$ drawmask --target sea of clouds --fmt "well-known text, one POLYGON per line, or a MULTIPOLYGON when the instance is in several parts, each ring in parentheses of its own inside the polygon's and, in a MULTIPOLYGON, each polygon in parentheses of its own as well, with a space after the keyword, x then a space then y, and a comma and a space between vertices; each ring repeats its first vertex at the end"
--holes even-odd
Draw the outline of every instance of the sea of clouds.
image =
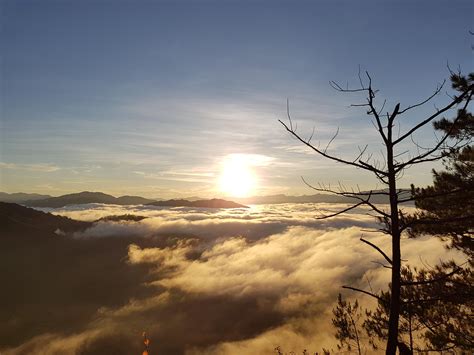
MULTIPOLYGON (((377 292, 386 289, 390 271, 377 264, 385 261, 376 251, 358 240, 362 235, 389 253, 391 238, 377 231, 381 225, 362 208, 327 219, 316 219, 326 213, 333 213, 348 206, 340 204, 298 204, 256 205, 246 209, 214 209, 162 208, 154 206, 123 206, 91 204, 43 210, 78 220, 94 221, 106 216, 130 214, 148 217, 138 222, 122 221, 118 222, 100 221, 70 237, 80 241, 102 238, 132 238, 122 259, 116 260, 131 268, 140 265, 147 268, 146 287, 150 292, 145 298, 130 294, 127 302, 115 307, 100 307, 88 322, 67 333, 53 332, 36 335, 17 347, 4 350, 3 354, 30 353, 95 353, 107 348, 138 352, 141 331, 146 331, 157 354, 273 354, 275 346, 281 346, 285 352, 320 351, 323 347, 336 349, 331 317, 331 311, 339 292, 349 299, 357 297, 364 307, 373 307, 373 300, 340 288, 344 284, 377 292), (165 245, 132 242, 135 236, 156 241, 173 235, 173 242, 165 245)), ((412 265, 428 267, 448 259, 462 260, 462 255, 447 249, 438 238, 402 239, 402 258, 412 265)))

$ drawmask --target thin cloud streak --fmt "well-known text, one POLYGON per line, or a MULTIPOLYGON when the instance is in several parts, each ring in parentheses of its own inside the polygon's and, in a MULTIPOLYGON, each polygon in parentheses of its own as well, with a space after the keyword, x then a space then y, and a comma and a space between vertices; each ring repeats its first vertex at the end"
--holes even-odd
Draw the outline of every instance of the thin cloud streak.
POLYGON ((53 164, 24 164, 10 163, 0 162, 0 169, 7 169, 29 171, 38 172, 42 172, 46 173, 53 172, 60 170, 61 168, 53 164))

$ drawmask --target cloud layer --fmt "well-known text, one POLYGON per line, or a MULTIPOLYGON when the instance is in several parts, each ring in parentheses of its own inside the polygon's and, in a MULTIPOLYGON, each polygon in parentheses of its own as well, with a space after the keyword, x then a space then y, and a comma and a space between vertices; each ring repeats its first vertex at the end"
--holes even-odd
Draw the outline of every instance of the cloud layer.
MULTIPOLYGON (((57 210, 53 213, 85 220, 94 220, 107 215, 135 214, 149 217, 138 222, 97 222, 89 229, 68 238, 72 246, 80 245, 91 253, 100 250, 98 261, 81 253, 82 269, 71 269, 71 276, 86 285, 88 280, 95 280, 93 273, 107 273, 107 279, 124 278, 129 281, 114 293, 121 295, 112 303, 106 288, 99 293, 100 285, 90 288, 91 304, 87 318, 72 317, 66 330, 54 324, 40 327, 13 343, 1 345, 5 354, 40 353, 49 354, 96 353, 113 350, 119 353, 137 353, 141 350, 140 333, 146 331, 156 352, 168 354, 270 354, 278 344, 288 351, 320 351, 322 347, 330 348, 336 346, 330 319, 332 306, 343 284, 366 288, 369 282, 374 291, 385 289, 389 276, 388 272, 371 261, 383 261, 375 251, 359 241, 361 230, 376 227, 376 222, 361 209, 332 219, 316 220, 314 216, 323 211, 335 211, 343 206, 339 205, 254 205, 250 209, 218 210, 178 208, 171 209, 137 206, 83 205, 57 210)), ((438 239, 421 238, 416 240, 403 240, 403 258, 413 265, 434 264, 441 258, 462 258, 457 253, 447 251, 438 239)), ((19 331, 43 320, 28 319, 28 314, 22 314, 12 326, 19 331)), ((377 233, 365 236, 385 250, 390 250, 390 238, 377 233)), ((80 302, 73 295, 63 303, 69 307, 80 302)), ((70 250, 72 261, 77 255, 77 250, 70 250)), ((362 299, 363 304, 370 304, 370 300, 362 299)), ((68 280, 59 287, 68 287, 68 280)))

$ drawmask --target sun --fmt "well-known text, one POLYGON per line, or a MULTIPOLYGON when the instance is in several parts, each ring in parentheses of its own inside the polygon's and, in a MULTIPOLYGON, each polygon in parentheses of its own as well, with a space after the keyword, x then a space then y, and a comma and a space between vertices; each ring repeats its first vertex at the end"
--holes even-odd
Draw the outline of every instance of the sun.
POLYGON ((228 196, 237 197, 247 197, 254 192, 257 184, 257 179, 252 167, 251 159, 247 159, 245 154, 231 154, 225 158, 222 164, 222 170, 219 181, 219 189, 228 196))

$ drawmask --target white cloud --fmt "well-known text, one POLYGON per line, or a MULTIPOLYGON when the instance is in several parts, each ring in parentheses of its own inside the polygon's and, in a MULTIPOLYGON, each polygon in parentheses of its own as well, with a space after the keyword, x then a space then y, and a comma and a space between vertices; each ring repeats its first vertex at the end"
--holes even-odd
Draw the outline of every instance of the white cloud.
MULTIPOLYGON (((137 206, 131 207, 104 205, 70 206, 54 213, 89 220, 106 215, 127 213, 148 216, 143 221, 130 223, 100 222, 77 237, 84 238, 129 236, 134 235, 157 238, 173 235, 196 235, 199 239, 179 239, 173 244, 160 247, 129 244, 127 262, 132 266, 149 266, 149 288, 157 291, 154 296, 138 300, 131 299, 129 303, 121 307, 100 309, 95 320, 77 333, 60 340, 58 335, 40 335, 17 349, 37 349, 40 343, 48 351, 58 349, 77 349, 96 340, 102 335, 96 332, 104 327, 114 334, 134 324, 152 324, 151 337, 159 338, 168 331, 175 335, 169 344, 158 344, 157 351, 175 341, 188 355, 207 354, 255 354, 270 353, 278 344, 286 351, 321 351, 322 347, 334 347, 335 341, 331 324, 331 309, 343 284, 363 288, 372 287, 374 292, 387 288, 390 272, 371 261, 384 261, 376 251, 360 241, 361 229, 377 226, 374 220, 361 209, 324 221, 314 219, 315 210, 338 210, 345 205, 282 204, 278 205, 254 206, 250 209, 216 210, 180 208, 167 209, 150 206, 137 206), (184 314, 175 319, 171 310, 184 309, 194 312, 196 305, 213 298, 223 299, 228 306, 222 310, 225 321, 203 310, 203 317, 195 320, 203 327, 193 328, 196 336, 208 337, 207 328, 237 322, 233 331, 205 344, 193 342, 181 333, 186 322, 184 314), (239 329, 234 308, 238 304, 249 300, 257 305, 250 315, 255 323, 268 318, 270 314, 277 318, 270 326, 257 327, 254 333, 245 335, 244 327, 239 329)), ((436 264, 440 258, 462 260, 462 255, 454 251, 447 252, 442 242, 434 237, 402 240, 402 257, 412 265, 436 264)), ((390 252, 390 238, 379 232, 365 236, 385 251, 390 252)), ((368 298, 346 291, 346 297, 358 297, 364 305, 372 304, 368 298)), ((249 311, 245 302, 238 320, 249 311)), ((210 312, 218 312, 212 307, 210 312)))

